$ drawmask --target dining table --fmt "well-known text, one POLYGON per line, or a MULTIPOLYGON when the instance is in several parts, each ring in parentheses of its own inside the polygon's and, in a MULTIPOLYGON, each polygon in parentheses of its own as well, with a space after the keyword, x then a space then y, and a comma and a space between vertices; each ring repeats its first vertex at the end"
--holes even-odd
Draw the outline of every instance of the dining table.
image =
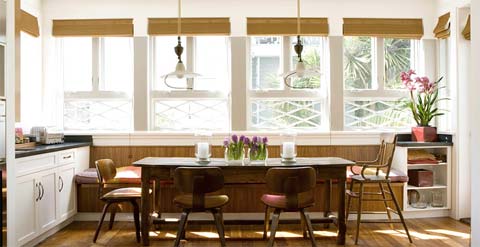
POLYGON ((337 224, 337 237, 336 241, 338 245, 344 245, 346 236, 345 199, 347 171, 347 167, 356 164, 352 161, 337 157, 309 157, 307 158, 299 157, 294 160, 284 161, 279 158, 270 158, 263 162, 258 163, 242 162, 226 162, 225 159, 213 158, 207 161, 198 161, 194 158, 184 158, 146 157, 133 163, 134 166, 141 167, 141 185, 142 189, 141 204, 141 236, 143 245, 147 247, 150 243, 149 234, 154 218, 156 223, 161 223, 160 201, 160 183, 163 181, 173 181, 174 172, 177 167, 219 167, 223 172, 225 184, 241 184, 264 183, 267 170, 274 167, 313 167, 316 171, 317 179, 327 181, 331 186, 331 181, 336 181, 338 188, 338 209, 337 216, 330 211, 330 203, 331 197, 329 194, 325 202, 326 208, 324 213, 324 217, 321 222, 337 224), (152 203, 154 208, 157 212, 152 212, 152 203), (152 197, 157 199, 152 202, 152 197))

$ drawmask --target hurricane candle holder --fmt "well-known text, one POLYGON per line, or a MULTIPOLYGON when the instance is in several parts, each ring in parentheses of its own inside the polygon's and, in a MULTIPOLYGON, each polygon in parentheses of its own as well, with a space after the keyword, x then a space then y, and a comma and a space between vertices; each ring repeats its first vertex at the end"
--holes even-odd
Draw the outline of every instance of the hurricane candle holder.
POLYGON ((209 162, 211 157, 211 149, 212 151, 211 140, 212 134, 207 132, 201 132, 195 134, 197 141, 195 145, 195 156, 197 161, 202 162, 209 162))
POLYGON ((282 162, 295 162, 297 154, 296 147, 295 138, 296 140, 296 133, 292 132, 288 132, 281 135, 282 143, 280 149, 280 155, 282 159, 282 162))

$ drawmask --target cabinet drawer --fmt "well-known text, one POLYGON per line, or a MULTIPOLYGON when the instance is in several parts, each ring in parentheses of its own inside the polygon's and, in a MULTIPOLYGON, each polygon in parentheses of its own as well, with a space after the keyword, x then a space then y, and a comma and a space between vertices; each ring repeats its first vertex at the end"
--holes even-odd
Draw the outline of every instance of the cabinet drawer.
POLYGON ((75 160, 75 151, 73 150, 68 150, 70 151, 61 152, 57 154, 57 160, 59 165, 69 164, 74 162, 75 160))
POLYGON ((18 176, 16 177, 25 175, 30 174, 55 167, 55 155, 53 154, 50 154, 46 155, 38 155, 30 157, 23 159, 16 160, 16 171, 17 169, 16 176, 18 176))

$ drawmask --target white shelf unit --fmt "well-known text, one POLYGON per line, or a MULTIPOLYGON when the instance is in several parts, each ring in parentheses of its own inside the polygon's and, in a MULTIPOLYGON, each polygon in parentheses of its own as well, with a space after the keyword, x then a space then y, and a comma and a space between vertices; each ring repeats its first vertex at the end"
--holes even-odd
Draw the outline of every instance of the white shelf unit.
POLYGON ((405 184, 403 192, 403 210, 406 212, 424 212, 427 214, 430 212, 442 210, 447 211, 451 210, 452 184, 451 186, 452 166, 452 146, 397 146, 394 157, 392 167, 397 170, 401 171, 406 174, 408 174, 408 170, 419 169, 424 169, 433 171, 434 185, 429 187, 418 187, 411 185, 405 184), (430 153, 444 155, 446 160, 438 164, 408 164, 408 150, 414 150, 412 149, 420 150, 424 150, 430 153), (427 208, 423 209, 413 208, 410 204, 409 206, 408 191, 412 190, 416 190, 420 193, 424 193, 428 203, 427 208), (443 195, 444 207, 432 207, 430 204, 432 199, 431 195, 432 191, 441 191, 443 195))

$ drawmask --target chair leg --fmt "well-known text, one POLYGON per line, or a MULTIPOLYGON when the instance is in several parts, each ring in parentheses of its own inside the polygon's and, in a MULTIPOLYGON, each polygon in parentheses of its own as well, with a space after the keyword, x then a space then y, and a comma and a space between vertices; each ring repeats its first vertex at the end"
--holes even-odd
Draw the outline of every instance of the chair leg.
POLYGON ((226 246, 225 238, 223 221, 222 218, 224 218, 220 215, 223 214, 218 210, 214 209, 211 211, 215 221, 216 227, 219 235, 220 243, 221 241, 221 246, 224 247, 226 246))
MULTIPOLYGON (((351 196, 347 194, 347 200, 346 211, 346 215, 345 217, 348 222, 349 212, 350 214, 351 200, 351 196)), ((353 191, 354 186, 354 182, 353 180, 350 183, 350 187, 349 189, 352 193, 353 191)))
POLYGON ((97 227, 96 231, 94 236, 93 243, 96 243, 96 241, 98 237, 101 227, 105 217, 106 213, 107 212, 109 207, 109 206, 113 203, 110 202, 106 203, 103 209, 102 215, 97 227))
POLYGON ((300 220, 301 228, 303 234, 303 238, 307 238, 307 232, 306 223, 302 213, 301 212, 300 210, 299 212, 300 216, 300 220))
POLYGON ((107 229, 111 230, 113 227, 114 222, 117 209, 118 205, 117 204, 113 206, 110 211, 110 217, 109 228, 107 229))
POLYGON ((311 222, 311 221, 308 215, 306 214, 304 209, 301 209, 300 213, 305 222, 306 223, 310 238, 312 246, 312 247, 316 247, 316 244, 314 232, 311 222))
POLYGON ((139 206, 136 200, 131 200, 131 203, 134 209, 133 215, 134 213, 134 219, 136 234, 136 239, 139 244, 141 239, 140 232, 140 228, 139 211, 139 206))
MULTIPOLYGON (((386 200, 387 198, 384 190, 383 183, 380 182, 379 185, 381 191, 382 197, 384 201, 384 205, 386 210, 387 216, 390 222, 392 221, 392 219, 390 211, 387 209, 389 208, 388 204, 386 200)), ((390 227, 393 229, 394 229, 393 225, 394 224, 390 223, 390 227)))
POLYGON ((409 233, 405 220, 403 216, 403 214, 399 205, 394 194, 390 183, 387 183, 388 188, 393 201, 394 201, 395 206, 401 221, 407 235, 410 243, 413 243, 412 239, 409 233))
POLYGON ((357 217, 356 230, 355 245, 359 244, 358 243, 359 234, 360 228, 361 219, 362 211, 362 203, 364 191, 364 184, 362 183, 360 183, 359 197, 358 200, 357 217))
POLYGON ((264 222, 264 226, 263 239, 266 239, 267 237, 267 232, 269 227, 270 219, 270 210, 268 205, 265 206, 264 222))
POLYGON ((272 223, 270 231, 271 231, 270 236, 270 238, 268 242, 268 247, 273 247, 274 243, 275 235, 278 227, 279 221, 279 219, 281 211, 280 209, 275 209, 275 210, 272 217, 272 223))
POLYGON ((185 232, 185 225, 187 221, 189 213, 189 211, 188 210, 184 210, 181 215, 180 222, 179 220, 179 225, 176 238, 174 245, 174 247, 178 247, 180 243, 181 235, 182 237, 184 230, 185 232))

